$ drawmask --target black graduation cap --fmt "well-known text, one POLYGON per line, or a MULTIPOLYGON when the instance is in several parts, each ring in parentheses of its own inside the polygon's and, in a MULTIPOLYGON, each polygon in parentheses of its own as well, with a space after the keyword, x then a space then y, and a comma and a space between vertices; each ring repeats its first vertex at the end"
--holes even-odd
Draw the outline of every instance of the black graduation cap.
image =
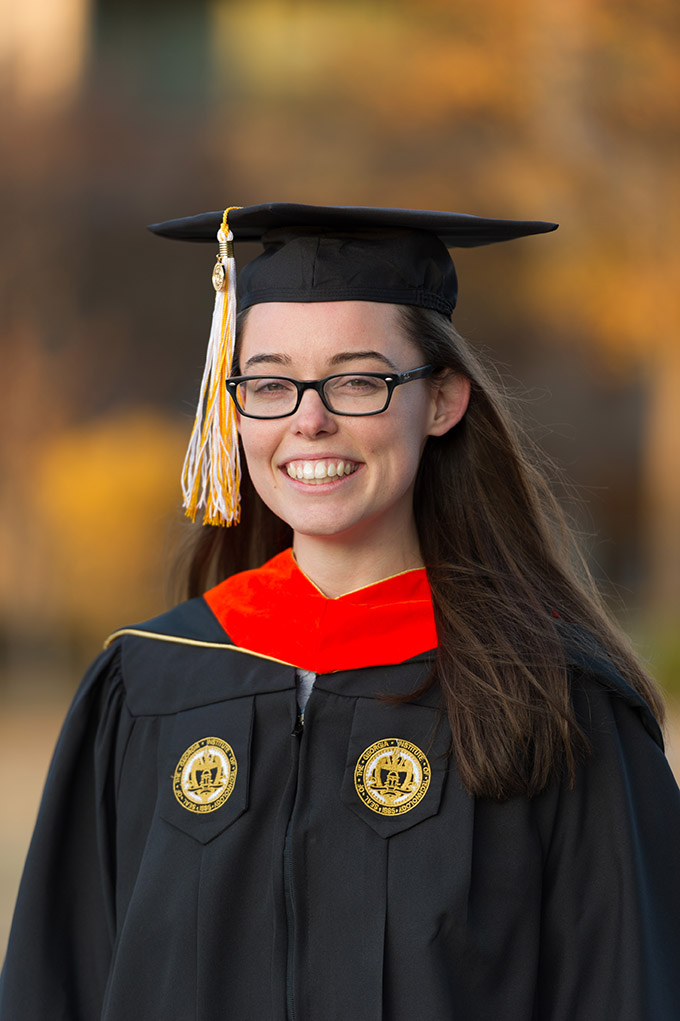
MULTIPOLYGON (((368 300, 428 307, 450 315, 457 301, 457 277, 448 247, 474 247, 556 230, 557 223, 494 219, 453 212, 369 207, 330 207, 285 203, 270 203, 230 209, 227 222, 235 241, 261 241, 265 250, 239 273, 238 296, 240 310, 261 302, 300 301, 368 300)), ((223 220, 222 210, 150 225, 149 229, 159 235, 179 240, 214 243, 223 220)))
POLYGON ((274 203, 233 208, 151 225, 149 229, 162 236, 187 241, 219 243, 218 259, 212 274, 216 295, 206 364, 192 433, 182 475, 185 512, 193 520, 199 508, 204 508, 204 524, 229 524, 238 522, 240 469, 236 412, 226 395, 226 383, 233 359, 237 297, 232 241, 261 241, 265 250, 238 274, 238 304, 241 310, 262 302, 313 302, 347 300, 373 301, 426 307, 450 315, 457 301, 457 277, 448 247, 473 247, 555 230, 556 223, 492 219, 457 213, 403 209, 360 207, 328 207, 283 203, 274 203))

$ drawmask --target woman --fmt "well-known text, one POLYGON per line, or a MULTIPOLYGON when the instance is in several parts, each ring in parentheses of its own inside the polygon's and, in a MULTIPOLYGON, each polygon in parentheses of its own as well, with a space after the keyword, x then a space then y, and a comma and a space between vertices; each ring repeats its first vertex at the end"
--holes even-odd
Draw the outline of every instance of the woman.
MULTIPOLYGON (((207 523, 190 563, 190 600, 154 621, 116 633, 78 692, 56 751, 23 881, 6 969, 1 1018, 189 1019, 219 1016, 243 1019, 600 1019, 669 1021, 680 1016, 677 853, 680 798, 662 752, 660 697, 596 598, 575 576, 561 516, 490 382, 450 324, 457 279, 445 245, 488 243, 552 229, 554 225, 484 220, 452 214, 274 205, 227 211, 222 222, 209 359, 183 478, 188 513, 204 508, 207 523), (234 352, 235 297, 229 229, 238 238, 262 238, 266 251, 239 275, 240 314, 234 352), (239 519, 237 428, 245 457, 242 526, 216 527, 239 519)), ((220 213, 153 227, 167 236, 209 241, 220 228, 220 213)))

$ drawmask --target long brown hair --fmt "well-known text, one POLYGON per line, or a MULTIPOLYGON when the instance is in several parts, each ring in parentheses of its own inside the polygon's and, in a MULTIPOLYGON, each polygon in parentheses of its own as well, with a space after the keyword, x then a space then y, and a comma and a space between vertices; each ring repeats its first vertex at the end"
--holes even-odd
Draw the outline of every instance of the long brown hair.
MULTIPOLYGON (((664 714, 660 694, 605 608, 541 466, 541 458, 520 427, 501 389, 445 316, 433 311, 402 305, 400 315, 404 333, 422 352, 424 361, 435 366, 433 385, 451 370, 470 379, 471 393, 468 411, 456 427, 444 435, 427 439, 415 486, 414 510, 423 558, 431 587, 439 642, 433 668, 424 686, 406 697, 408 701, 439 683, 452 734, 452 745, 463 784, 472 795, 497 799, 540 793, 561 769, 573 783, 576 761, 589 750, 575 717, 570 698, 563 623, 591 649, 594 640, 626 680, 643 696, 661 723, 664 714)), ((263 504, 246 475, 242 495, 242 523, 237 529, 201 528, 188 558, 187 594, 191 597, 234 572, 257 566, 291 544, 292 531, 263 504)))

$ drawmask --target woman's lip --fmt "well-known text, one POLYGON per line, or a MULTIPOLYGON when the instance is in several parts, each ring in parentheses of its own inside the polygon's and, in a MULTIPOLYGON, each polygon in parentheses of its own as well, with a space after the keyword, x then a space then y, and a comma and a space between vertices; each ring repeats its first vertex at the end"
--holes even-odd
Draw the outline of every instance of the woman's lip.
POLYGON ((286 468, 289 463, 298 462, 309 462, 314 463, 320 461, 337 461, 341 460, 355 464, 363 463, 360 460, 344 454, 330 453, 316 453, 312 455, 306 454, 289 456, 283 461, 279 463, 279 467, 286 468))

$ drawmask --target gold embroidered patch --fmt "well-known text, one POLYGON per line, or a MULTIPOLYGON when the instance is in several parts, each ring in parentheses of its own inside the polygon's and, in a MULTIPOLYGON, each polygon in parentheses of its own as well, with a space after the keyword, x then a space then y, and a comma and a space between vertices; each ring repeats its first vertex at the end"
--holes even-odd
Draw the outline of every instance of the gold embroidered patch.
POLYGON ((206 737, 192 744, 184 753, 178 763, 173 776, 173 790, 176 798, 180 805, 190 811, 203 814, 215 811, 224 805, 234 789, 237 773, 237 761, 233 750, 229 744, 217 737, 206 737))
POLYGON ((374 743, 366 749, 358 759, 354 775, 355 788, 363 803, 375 813, 385 816, 394 816, 404 814, 417 806, 427 792, 431 777, 431 769, 428 759, 416 745, 399 738, 388 738, 374 743))

